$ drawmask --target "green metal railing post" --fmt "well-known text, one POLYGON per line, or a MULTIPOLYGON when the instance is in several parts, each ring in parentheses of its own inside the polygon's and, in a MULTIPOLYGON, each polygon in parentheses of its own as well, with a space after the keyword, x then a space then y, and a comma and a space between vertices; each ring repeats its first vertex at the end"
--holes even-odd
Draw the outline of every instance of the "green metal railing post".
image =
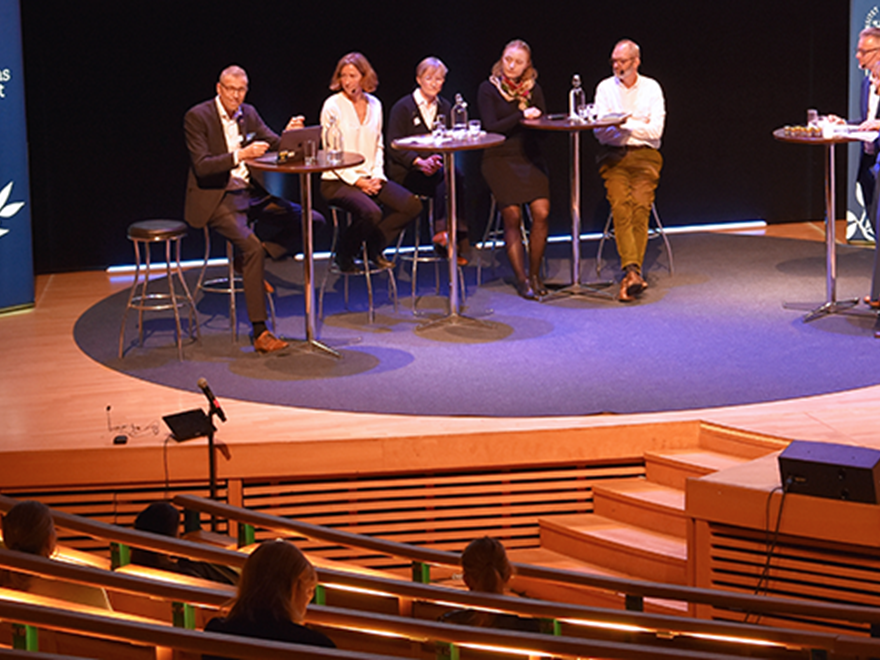
POLYGON ((413 561, 412 566, 412 580, 415 582, 425 584, 430 584, 430 565, 417 561, 413 561))
POLYGON ((20 650, 24 650, 36 653, 39 649, 38 636, 38 630, 35 626, 14 623, 12 626, 12 648, 20 650))
POLYGON ((195 630, 195 608, 190 604, 179 602, 172 602, 173 626, 179 628, 184 628, 190 630, 195 630))
POLYGON ((130 547, 124 544, 113 542, 110 543, 111 562, 111 566, 114 570, 123 566, 130 564, 131 560, 131 554, 130 547))

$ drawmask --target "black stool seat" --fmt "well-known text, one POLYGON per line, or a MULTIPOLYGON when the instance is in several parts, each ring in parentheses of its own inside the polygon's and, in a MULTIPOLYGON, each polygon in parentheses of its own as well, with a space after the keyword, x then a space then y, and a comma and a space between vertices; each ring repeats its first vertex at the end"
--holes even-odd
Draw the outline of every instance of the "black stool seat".
POLYGON ((135 222, 128 226, 128 239, 135 240, 158 241, 173 239, 185 235, 188 230, 188 225, 182 221, 167 219, 157 219, 135 222))

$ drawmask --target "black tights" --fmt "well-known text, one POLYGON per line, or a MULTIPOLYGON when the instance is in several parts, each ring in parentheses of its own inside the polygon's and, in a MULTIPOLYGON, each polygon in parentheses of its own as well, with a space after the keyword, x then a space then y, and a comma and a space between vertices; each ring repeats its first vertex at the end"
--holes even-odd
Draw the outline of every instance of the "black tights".
MULTIPOLYGON (((511 205, 500 209, 503 222, 506 251, 517 282, 525 282, 527 278, 525 267, 525 257, 521 233, 522 211, 520 205, 511 205)), ((532 224, 529 235, 529 274, 539 278, 549 229, 548 217, 549 213, 549 200, 545 198, 539 198, 529 203, 532 224)))

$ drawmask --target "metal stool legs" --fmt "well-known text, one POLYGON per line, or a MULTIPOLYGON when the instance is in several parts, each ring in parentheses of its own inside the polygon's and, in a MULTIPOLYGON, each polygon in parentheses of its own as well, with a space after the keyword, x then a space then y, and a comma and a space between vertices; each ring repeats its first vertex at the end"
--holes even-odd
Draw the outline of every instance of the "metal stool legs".
MULTIPOLYGON (((435 296, 440 294, 440 264, 447 259, 438 255, 433 250, 433 243, 430 244, 430 252, 425 255, 421 254, 421 231, 422 219, 426 220, 429 233, 433 238, 434 224, 434 198, 419 195, 423 202, 427 201, 425 208, 427 213, 414 220, 412 226, 414 239, 412 255, 401 254, 401 247, 406 234, 406 230, 399 236, 396 248, 396 259, 402 262, 411 260, 411 308, 414 316, 418 316, 417 304, 419 296, 417 292, 418 288, 418 267, 420 263, 432 263, 434 267, 434 285, 435 296)), ((461 295, 461 303, 464 304, 466 297, 466 287, 462 267, 458 266, 461 295)))
POLYGON ((160 311, 171 309, 174 315, 177 351, 179 360, 183 361, 182 342, 182 327, 180 313, 180 306, 188 306, 188 319, 189 333, 192 338, 194 328, 196 337, 200 342, 201 336, 194 301, 184 277, 180 261, 180 240, 186 235, 187 227, 184 223, 176 221, 153 220, 134 223, 129 228, 128 236, 134 245, 136 260, 134 277, 123 316, 120 330, 118 355, 121 359, 124 354, 124 337, 127 318, 129 310, 136 309, 138 313, 138 344, 143 347, 143 316, 145 311, 160 311), (149 292, 150 277, 155 274, 151 261, 151 244, 163 242, 165 250, 165 272, 168 288, 167 292, 149 292), (144 264, 142 269, 141 260, 141 245, 144 250, 144 264), (175 248, 172 268, 172 242, 175 248), (182 295, 176 291, 178 284, 182 290, 182 295))
MULTIPOLYGON (((488 221, 479 248, 479 258, 477 262, 477 285, 481 286, 482 264, 482 254, 491 240, 491 250, 490 259, 493 279, 495 275, 495 251, 498 240, 504 240, 504 229, 500 210, 497 206, 494 196, 492 196, 488 221)), ((524 211, 521 216, 520 230, 524 247, 528 252, 529 239, 526 221, 527 215, 531 220, 529 205, 524 203, 524 211)))
MULTIPOLYGON (((230 241, 226 240, 227 275, 205 280, 211 252, 210 229, 205 225, 204 230, 205 250, 204 259, 196 286, 196 292, 201 291, 205 293, 221 293, 229 296, 229 316, 232 339, 236 343, 238 338, 237 329, 238 325, 237 318, 237 309, 236 294, 243 293, 243 286, 241 276, 236 275, 234 268, 234 246, 230 241)), ((271 294, 267 290, 266 295, 273 331, 277 329, 274 300, 271 294)))
MULTIPOLYGON (((649 239, 657 236, 661 237, 665 245, 668 257, 668 269, 671 276, 674 272, 673 252, 664 227, 657 212, 656 205, 652 203, 651 214, 656 224, 656 229, 649 229, 648 235, 649 239)), ((596 269, 597 275, 600 275, 603 264, 602 259, 602 254, 605 241, 614 237, 612 222, 613 222, 613 213, 610 211, 601 237, 599 243, 596 260, 596 269)))
POLYGON ((388 282, 389 294, 392 299, 395 313, 398 309, 398 300, 396 280, 394 276, 393 268, 379 268, 370 266, 366 242, 361 244, 363 270, 353 273, 347 273, 340 271, 336 263, 336 253, 339 241, 340 231, 338 213, 344 213, 346 218, 346 225, 350 224, 350 214, 345 210, 331 205, 330 207, 333 229, 329 262, 323 276, 319 294, 319 318, 323 319, 323 302, 326 286, 331 272, 341 275, 343 279, 344 299, 345 309, 348 310, 349 294, 349 278, 355 276, 363 276, 366 282, 368 297, 368 323, 373 324, 375 319, 372 275, 384 272, 388 273, 388 282))

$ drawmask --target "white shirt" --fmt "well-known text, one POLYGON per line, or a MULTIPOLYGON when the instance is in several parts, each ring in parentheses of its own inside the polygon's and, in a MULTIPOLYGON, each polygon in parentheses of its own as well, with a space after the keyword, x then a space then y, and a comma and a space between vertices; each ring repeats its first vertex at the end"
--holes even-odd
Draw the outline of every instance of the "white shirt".
POLYGON ((249 187, 249 173, 245 164, 238 162, 236 151, 241 147, 242 138, 238 121, 242 113, 240 105, 234 115, 230 117, 217 95, 215 100, 223 129, 228 152, 233 153, 236 166, 231 170, 229 181, 226 186, 226 190, 237 190, 249 187))
POLYGON ((419 88, 416 88, 412 95, 422 117, 429 132, 433 127, 438 108, 438 102, 436 96, 432 102, 427 101, 419 88))
POLYGON ((359 178, 374 178, 387 180, 384 171, 384 147, 382 135, 383 119, 381 102, 375 97, 366 93, 367 109, 364 122, 360 122, 354 105, 342 91, 327 98, 321 110, 321 123, 325 132, 329 126, 331 116, 335 116, 342 133, 344 151, 358 153, 365 158, 364 163, 356 167, 327 171, 321 177, 325 179, 340 179, 350 185, 354 185, 359 178))
POLYGON ((594 134, 601 144, 612 146, 648 146, 659 150, 665 123, 665 102, 661 86, 653 79, 638 74, 634 85, 628 88, 614 76, 608 78, 600 82, 596 89, 595 96, 596 111, 599 117, 612 113, 629 113, 630 117, 620 126, 595 129, 594 134))

